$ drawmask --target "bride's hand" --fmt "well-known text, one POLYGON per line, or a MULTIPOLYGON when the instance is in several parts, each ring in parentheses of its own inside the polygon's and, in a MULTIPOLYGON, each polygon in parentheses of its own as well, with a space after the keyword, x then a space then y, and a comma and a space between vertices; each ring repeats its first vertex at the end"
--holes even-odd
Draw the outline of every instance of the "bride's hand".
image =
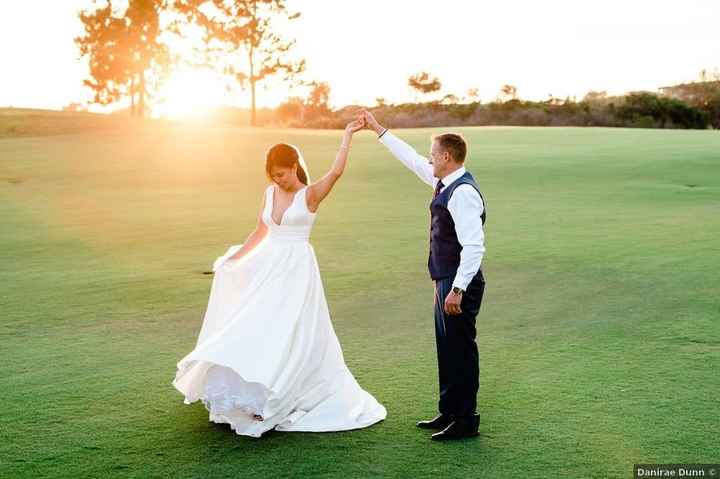
POLYGON ((346 125, 345 131, 346 133, 353 134, 358 131, 362 129, 366 126, 364 118, 363 118, 352 121, 346 125))

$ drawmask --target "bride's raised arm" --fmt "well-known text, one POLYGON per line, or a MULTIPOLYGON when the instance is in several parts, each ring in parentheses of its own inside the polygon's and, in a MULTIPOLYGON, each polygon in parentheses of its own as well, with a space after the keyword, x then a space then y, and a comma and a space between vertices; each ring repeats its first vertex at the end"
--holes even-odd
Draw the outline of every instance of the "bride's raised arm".
POLYGON ((329 171, 320 179, 308 187, 307 192, 307 198, 308 208, 311 212, 315 212, 318 208, 320 204, 328 195, 337 181, 342 175, 346 165, 353 134, 366 126, 364 119, 361 119, 350 122, 345 128, 342 142, 335 159, 329 171))

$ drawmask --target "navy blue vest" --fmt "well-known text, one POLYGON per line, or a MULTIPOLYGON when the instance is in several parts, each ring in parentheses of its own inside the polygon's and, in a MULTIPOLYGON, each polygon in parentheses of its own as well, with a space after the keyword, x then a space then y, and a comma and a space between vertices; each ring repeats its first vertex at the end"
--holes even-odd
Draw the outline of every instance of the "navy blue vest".
MULTIPOLYGON (((460 263, 460 254, 462 247, 458 240, 453 219, 447 207, 449 201, 456 188, 464 184, 469 184, 478 191, 485 207, 485 202, 479 187, 470 173, 466 173, 446 187, 430 204, 431 221, 430 232, 430 250, 428 265, 431 278, 437 280, 455 276, 460 263)), ((486 208, 484 207, 480 219, 484 225, 486 217, 486 208)), ((482 276, 480 269, 475 277, 482 276)))

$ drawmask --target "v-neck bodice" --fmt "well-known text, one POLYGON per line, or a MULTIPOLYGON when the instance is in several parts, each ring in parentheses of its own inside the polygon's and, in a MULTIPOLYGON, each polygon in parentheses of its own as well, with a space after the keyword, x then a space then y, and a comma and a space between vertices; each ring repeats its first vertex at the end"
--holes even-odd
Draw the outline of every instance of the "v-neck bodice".
POLYGON ((295 192, 293 199, 281 217, 279 225, 273 220, 272 215, 275 192, 277 188, 275 185, 271 185, 266 189, 265 206, 262 217, 264 222, 269 229, 271 239, 277 240, 308 241, 314 220, 316 214, 308 211, 306 195, 308 186, 306 186, 295 192))

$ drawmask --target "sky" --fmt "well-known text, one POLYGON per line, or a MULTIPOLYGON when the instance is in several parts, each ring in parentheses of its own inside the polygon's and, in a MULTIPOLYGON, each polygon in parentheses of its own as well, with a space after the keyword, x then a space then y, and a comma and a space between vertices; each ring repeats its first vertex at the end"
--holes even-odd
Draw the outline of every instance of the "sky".
MULTIPOLYGON (((696 79, 702 69, 720 69, 720 37, 716 26, 720 24, 720 0, 551 0, 539 1, 503 0, 355 0, 288 0, 289 8, 302 14, 280 33, 298 40, 293 54, 307 61, 306 79, 329 82, 331 88, 330 105, 337 107, 352 103, 374 104, 378 96, 395 103, 416 98, 407 84, 408 76, 425 70, 442 80, 442 94, 465 95, 469 88, 477 88, 482 101, 494 100, 503 84, 516 85, 519 97, 536 100, 575 95, 579 100, 588 90, 605 90, 612 95, 637 90, 655 90, 659 87, 696 79)), ((0 41, 2 45, 2 73, 0 77, 0 106, 59 108, 72 102, 85 101, 91 96, 82 83, 88 70, 72 40, 83 30, 77 17, 78 10, 92 4, 91 0, 0 0, 0 41)), ((175 78, 174 96, 194 107, 205 101, 243 106, 250 104, 246 92, 197 95, 193 104, 189 98, 201 90, 222 89, 218 82, 185 73, 175 78)), ((258 104, 273 107, 293 92, 277 82, 258 92, 258 104)))

